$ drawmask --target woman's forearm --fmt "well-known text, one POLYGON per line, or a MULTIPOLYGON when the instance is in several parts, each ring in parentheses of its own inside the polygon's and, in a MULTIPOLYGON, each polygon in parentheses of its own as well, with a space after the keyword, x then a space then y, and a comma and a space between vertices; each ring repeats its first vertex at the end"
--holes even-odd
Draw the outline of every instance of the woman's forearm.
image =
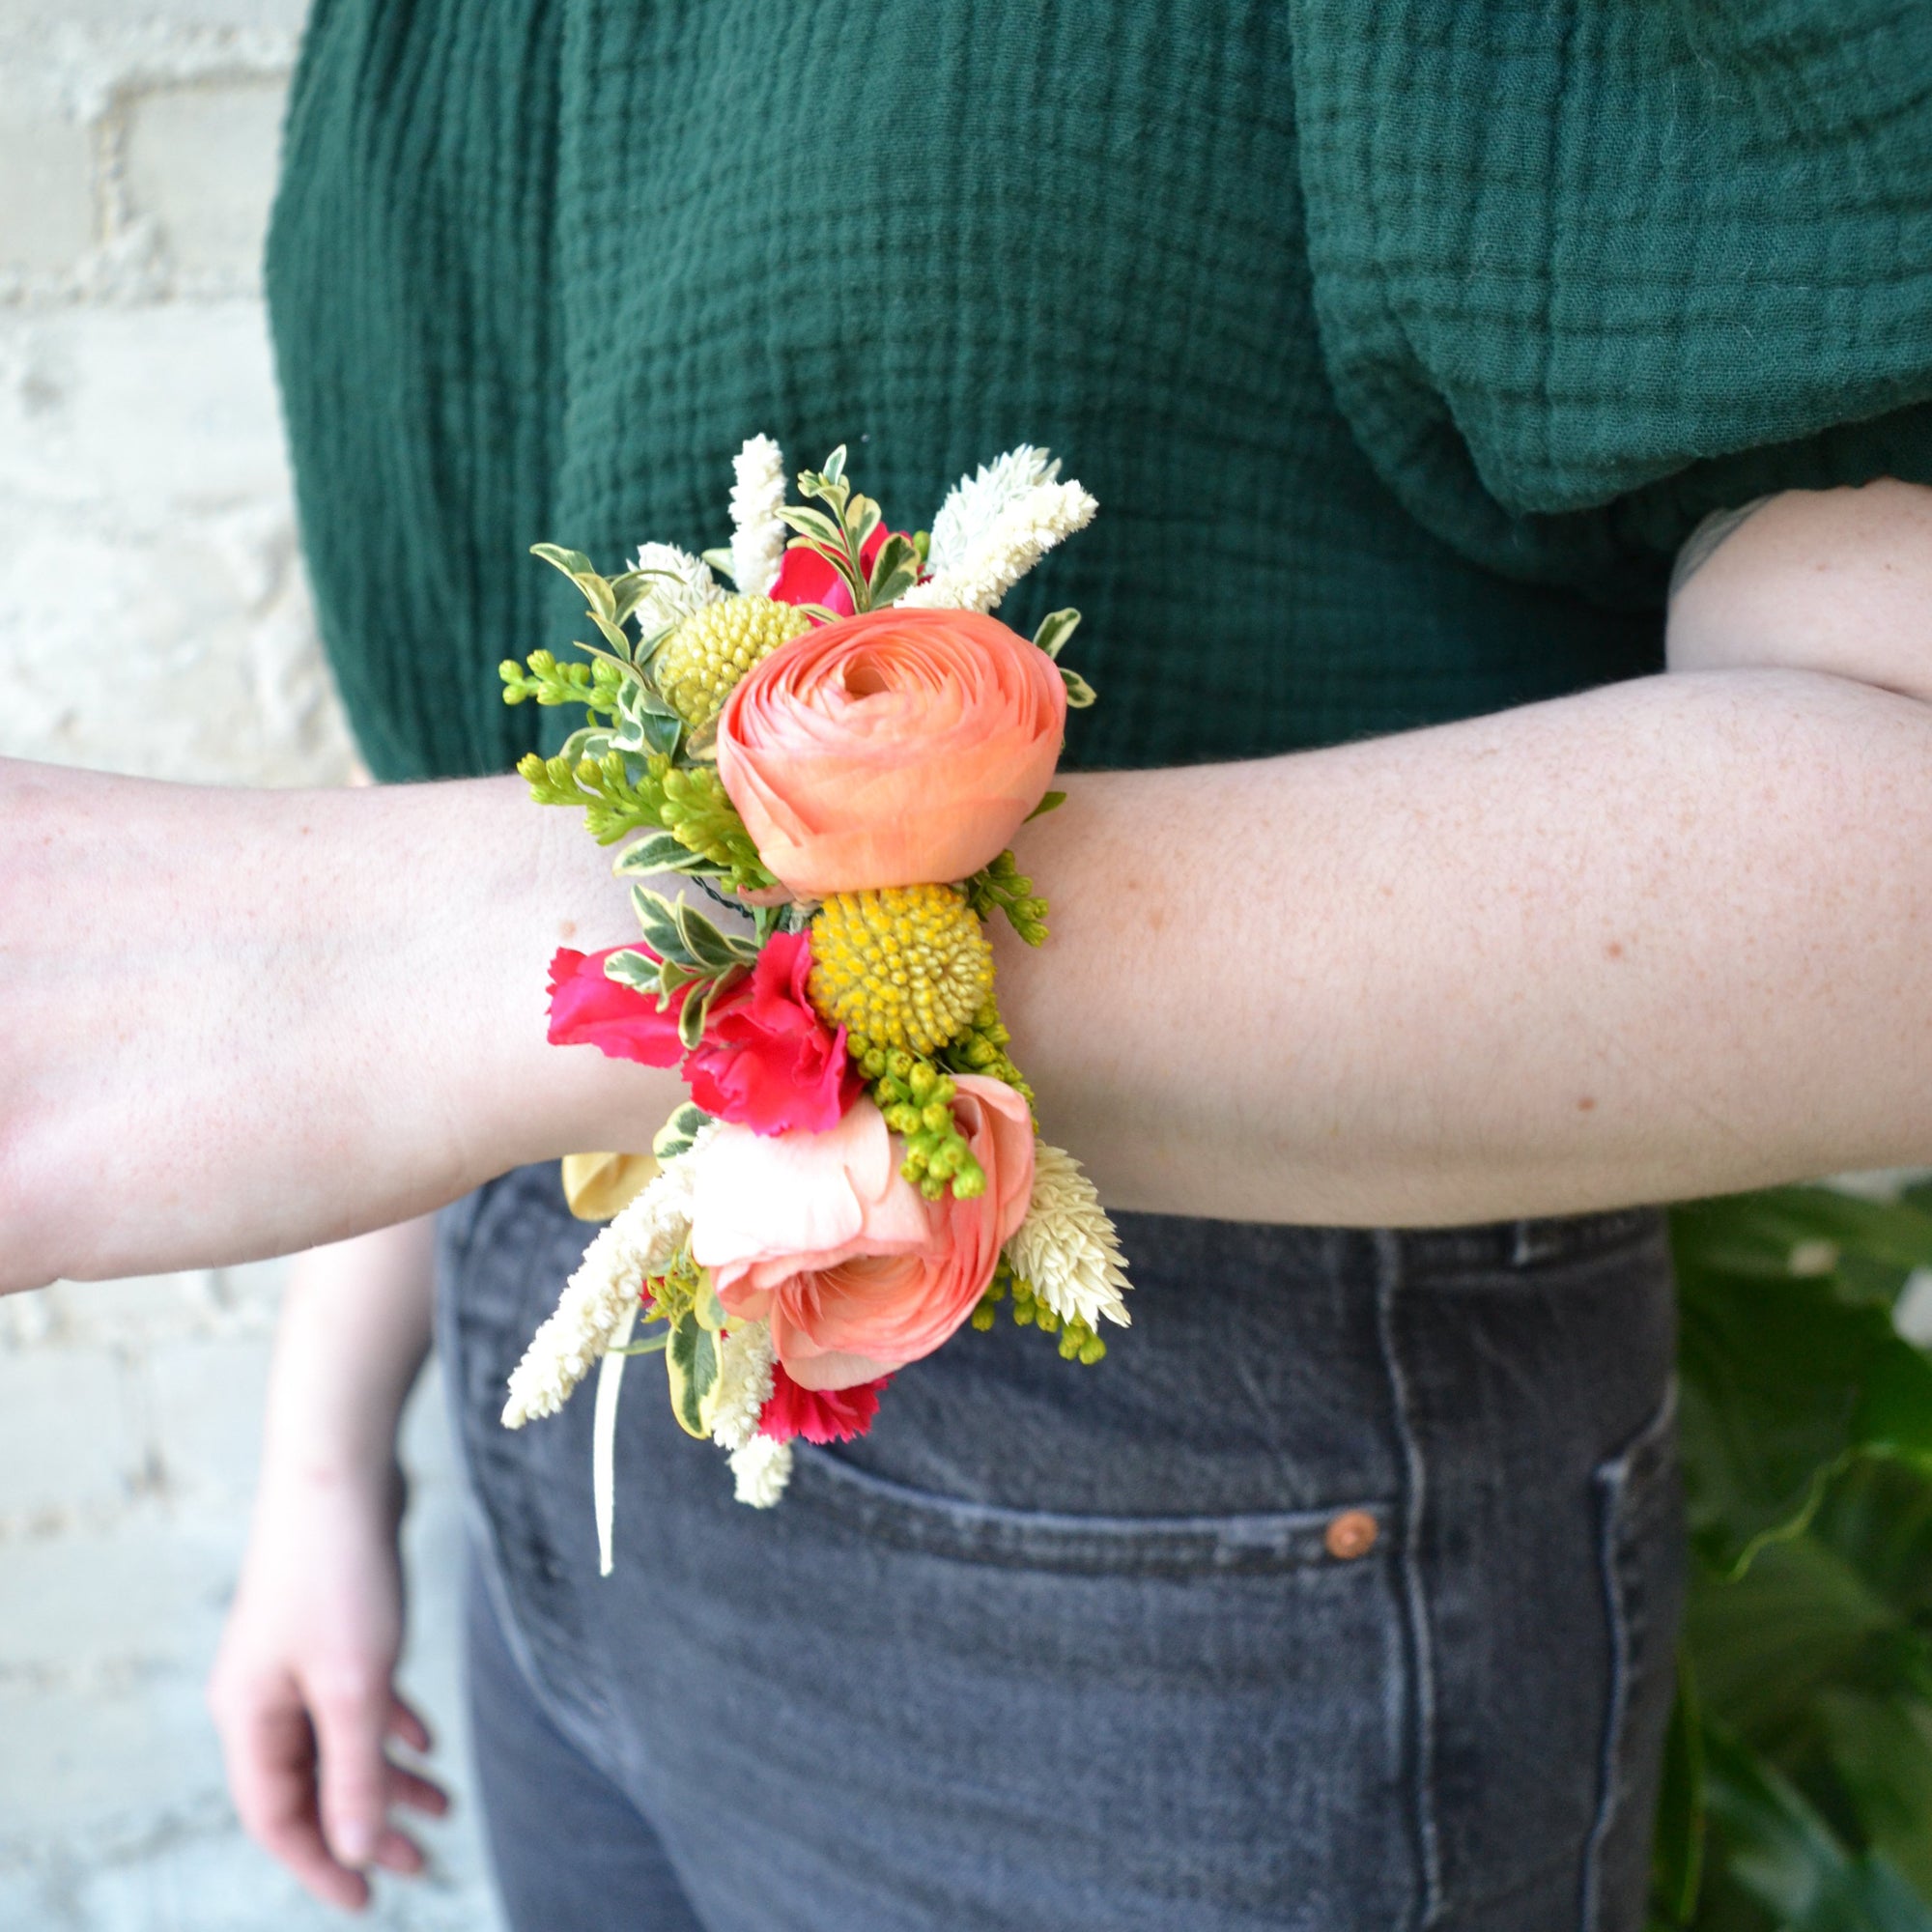
MULTIPOLYGON (((1658 1199, 1932 1154, 1932 955, 1923 943, 1932 860, 1932 707, 1827 675, 1740 671, 1647 680, 1474 722, 1253 764, 1070 779, 1068 805, 1025 831, 1019 854, 1054 903, 1054 937, 1039 954, 1001 944, 1002 998, 1051 1135, 1080 1150, 1114 1206, 1290 1220, 1417 1224, 1658 1199)), ((621 888, 571 814, 529 807, 516 780, 298 796, 181 788, 0 764, 0 1285, 165 1268, 292 1249, 415 1215, 511 1165, 582 1147, 641 1147, 682 1094, 674 1076, 545 1042, 545 962, 557 944, 614 945, 636 930, 621 888)))
POLYGON ((0 760, 0 1289, 204 1264, 300 1249, 416 1216, 516 1163, 584 1147, 642 1148, 682 1094, 675 1077, 547 1044, 546 962, 558 944, 612 944, 636 929, 623 888, 571 815, 531 807, 518 779, 306 794, 161 785, 0 760))
POLYGON ((1081 1151, 1111 1204, 1213 1215, 1365 1224, 1425 1224, 1654 1201, 1932 1155, 1932 708, 1828 675, 1741 671, 1651 679, 1464 724, 1255 764, 1076 780, 1067 806, 1026 831, 1018 856, 1054 903, 1053 938, 1037 955, 1004 944, 999 971, 1016 1056, 1037 1087, 1048 1135, 1081 1151))
POLYGON ((303 1253, 294 1263, 281 1309, 265 1411, 264 1495, 270 1506, 286 1483, 384 1483, 393 1477, 397 1427, 403 1407, 429 1350, 434 1291, 434 1220, 423 1217, 303 1253))

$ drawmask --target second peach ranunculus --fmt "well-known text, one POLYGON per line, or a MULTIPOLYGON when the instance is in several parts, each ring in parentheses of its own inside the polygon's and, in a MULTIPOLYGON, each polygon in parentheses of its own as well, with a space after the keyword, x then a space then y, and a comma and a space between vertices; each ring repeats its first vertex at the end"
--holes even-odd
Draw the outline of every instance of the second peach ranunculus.
POLYGON ((771 653, 736 686, 721 713, 717 741, 719 776, 771 872, 799 896, 960 880, 995 858, 1044 795, 1062 746, 1066 706, 1065 681, 1046 654, 991 616, 962 611, 888 608, 822 626, 771 653))
POLYGON ((1033 1183, 1034 1139, 1028 1104, 1010 1086, 982 1076, 959 1076, 953 1113, 988 1181, 983 1193, 961 1202, 948 1193, 930 1204, 898 1174, 899 1151, 876 1105, 862 1097, 831 1131, 761 1137, 743 1127, 722 1125, 706 1144, 696 1177, 691 1236, 692 1258, 711 1269, 719 1299, 730 1316, 768 1321, 776 1353, 792 1378, 807 1389, 838 1389, 873 1379, 935 1350, 966 1321, 991 1277, 1002 1246, 1025 1218, 1033 1183))

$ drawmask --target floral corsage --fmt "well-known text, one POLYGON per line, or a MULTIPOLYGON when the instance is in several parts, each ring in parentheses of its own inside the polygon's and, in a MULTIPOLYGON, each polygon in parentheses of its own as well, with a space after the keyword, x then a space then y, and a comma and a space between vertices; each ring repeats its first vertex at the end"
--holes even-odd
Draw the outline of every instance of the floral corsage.
POLYGON ((678 1423, 728 1451, 740 1500, 769 1506, 789 1480, 794 1439, 825 1443, 866 1433, 891 1375, 1009 1304, 1015 1320, 1058 1335, 1063 1357, 1097 1361, 1102 1322, 1126 1323, 1125 1274, 1113 1225, 1073 1157, 1037 1140, 1030 1089, 1008 1053, 985 923, 1003 916, 1028 945, 1044 941, 1046 908, 1008 848, 1021 823, 1062 802, 1050 789, 1069 706, 1093 702, 1089 686, 1056 661, 1079 617, 1056 611, 1029 642, 988 613, 1043 553, 1092 520, 1094 500, 1041 451, 1021 446, 954 487, 926 533, 895 532, 845 478, 842 447, 787 500, 780 448, 757 436, 736 457, 730 549, 696 556, 655 543, 609 581, 580 554, 545 544, 535 551, 580 586, 599 638, 575 664, 542 653, 501 666, 505 701, 584 706, 589 720, 553 759, 529 754, 518 766, 539 803, 579 807, 632 886, 642 941, 552 960, 549 1039, 681 1071, 691 1094, 592 1212, 610 1217, 509 1380, 508 1427, 552 1413, 599 1364, 593 1479, 605 1568, 610 1569, 612 1424, 625 1362, 660 1352, 678 1423), (715 910, 655 889, 668 873, 689 881, 715 910))

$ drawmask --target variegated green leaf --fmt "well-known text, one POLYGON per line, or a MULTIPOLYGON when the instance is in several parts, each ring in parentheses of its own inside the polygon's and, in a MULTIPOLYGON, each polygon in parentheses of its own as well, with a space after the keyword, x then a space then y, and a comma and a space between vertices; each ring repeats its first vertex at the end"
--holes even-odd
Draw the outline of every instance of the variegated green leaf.
POLYGON ((722 932, 707 917, 680 895, 673 910, 686 954, 696 965, 715 971, 723 971, 742 961, 747 963, 755 958, 755 950, 749 942, 722 932))
POLYGON ((673 758, 677 753, 679 739, 683 729, 682 721, 676 718, 651 713, 641 718, 640 730, 646 749, 653 753, 673 758))
POLYGON ((700 1326, 714 1333, 723 1332, 728 1318, 717 1294, 710 1270, 704 1269, 699 1272, 698 1287, 694 1300, 692 1312, 700 1326))
POLYGON ((665 872, 688 870, 695 856, 668 831, 652 831, 645 834, 622 852, 613 864, 612 871, 619 877, 641 877, 665 872))
POLYGON ((638 992, 657 995, 663 991, 660 961, 639 951, 627 949, 612 953, 606 959, 604 968, 606 977, 638 992))
POLYGON ((1081 614, 1077 610, 1069 608, 1051 612, 1042 619, 1035 635, 1034 643, 1051 658, 1056 658, 1081 621, 1081 614))
POLYGON ((550 563, 574 581, 582 576, 593 574, 590 560, 582 553, 550 543, 540 543, 530 546, 530 554, 550 563))
POLYGON ((1096 694, 1084 678, 1064 667, 1058 667, 1066 688, 1066 700, 1069 707, 1077 709, 1091 707, 1096 700, 1096 694))
POLYGON ((844 538, 841 526, 822 512, 802 505, 785 505, 779 513, 783 523, 800 534, 787 545, 789 549, 820 544, 833 548, 842 547, 844 538))
POLYGON ((665 1353, 672 1410, 681 1428, 700 1440, 709 1436, 718 1396, 720 1356, 716 1334, 702 1325, 694 1313, 688 1313, 673 1324, 665 1353))
POLYGON ((736 586, 736 578, 733 555, 729 548, 706 550, 700 554, 701 559, 714 573, 724 576, 736 586))
POLYGON ((641 885, 634 885, 632 891, 633 905, 643 931, 645 944, 664 960, 685 966, 696 966, 701 963, 693 958, 684 945, 676 909, 664 895, 641 885))
POLYGON ((917 581, 920 565, 919 554, 904 536, 894 533, 880 548, 874 559, 869 578, 869 595, 872 608, 876 609, 891 604, 917 581))
POLYGON ((651 1152, 662 1162, 672 1160, 690 1151, 697 1132, 714 1118, 693 1102, 687 1101, 677 1108, 654 1137, 651 1152))

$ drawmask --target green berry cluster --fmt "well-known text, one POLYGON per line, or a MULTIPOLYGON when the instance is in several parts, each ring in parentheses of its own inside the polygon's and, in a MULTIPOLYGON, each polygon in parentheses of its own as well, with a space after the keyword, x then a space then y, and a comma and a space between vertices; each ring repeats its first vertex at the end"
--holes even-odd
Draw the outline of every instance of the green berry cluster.
POLYGON ((671 767, 668 762, 659 779, 663 799, 659 814, 660 822, 690 851, 731 872, 732 885, 757 891, 775 883, 716 770, 708 766, 671 767))
POLYGON ((1036 1326, 1044 1333, 1060 1333, 1058 1350, 1063 1359, 1091 1365, 1104 1358, 1107 1346, 1088 1321, 1078 1317, 1064 1321, 1057 1312, 1037 1296, 1030 1283, 1014 1274, 1009 1261, 1002 1254, 988 1287, 970 1318, 973 1327, 986 1333, 996 1324, 998 1305, 1010 1297, 1012 1318, 1016 1325, 1036 1326))
POLYGON ((869 1084, 870 1093, 890 1128, 904 1138, 908 1151, 900 1171, 903 1178, 917 1184, 924 1198, 937 1201, 950 1185, 955 1199, 974 1199, 985 1191, 985 1175, 957 1125, 951 1105, 957 1092, 953 1079, 932 1062, 901 1048, 885 1048, 848 1033, 848 1048, 869 1084))
POLYGON ((529 786, 532 797, 540 804, 582 807, 587 827, 600 844, 610 844, 635 830, 661 825, 664 800, 660 772, 649 768, 635 781, 622 754, 612 751, 600 759, 585 757, 574 763, 561 755, 547 759, 532 752, 519 760, 517 770, 529 786))
POLYGON ((995 909, 1004 913, 1016 933, 1029 946, 1037 947, 1049 936, 1045 922, 1049 909, 1046 899, 1034 894, 1032 878, 1019 872, 1012 851, 1006 850, 965 883, 969 903, 980 920, 989 922, 995 909))
POLYGON ((989 995, 964 1032, 943 1049, 943 1062, 951 1071, 982 1074, 1012 1086, 1033 1106, 1034 1091, 1007 1052, 1011 1037, 1000 1018, 996 999, 989 995))
POLYGON ((607 658, 559 665, 552 652, 541 649, 530 654, 525 666, 506 658, 497 668, 504 687, 503 701, 512 706, 533 698, 540 706, 582 705, 591 712, 614 716, 626 670, 607 658))

